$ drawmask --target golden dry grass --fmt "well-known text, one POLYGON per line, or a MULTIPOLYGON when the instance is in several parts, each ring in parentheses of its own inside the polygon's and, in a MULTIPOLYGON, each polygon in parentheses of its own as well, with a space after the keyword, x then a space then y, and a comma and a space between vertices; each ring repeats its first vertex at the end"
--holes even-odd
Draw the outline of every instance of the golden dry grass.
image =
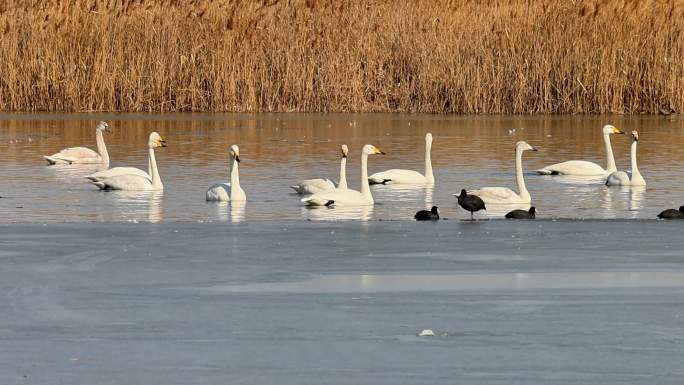
POLYGON ((30 1, 0 0, 0 110, 97 111, 391 111, 481 113, 653 113, 662 108, 684 111, 684 2, 671 0, 601 1, 496 1, 436 0, 356 1, 320 0, 206 1, 122 0, 30 1))

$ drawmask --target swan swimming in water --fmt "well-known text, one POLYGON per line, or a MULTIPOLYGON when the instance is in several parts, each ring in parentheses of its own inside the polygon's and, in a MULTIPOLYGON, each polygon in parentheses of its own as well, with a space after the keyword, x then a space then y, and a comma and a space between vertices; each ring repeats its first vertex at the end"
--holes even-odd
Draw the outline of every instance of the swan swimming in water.
POLYGON ((43 156, 49 165, 88 164, 104 164, 108 166, 109 162, 109 157, 104 140, 103 133, 104 131, 111 132, 107 123, 103 121, 100 121, 96 128, 96 136, 97 152, 85 147, 74 147, 61 150, 61 151, 50 156, 43 156))
POLYGON ((547 166, 535 172, 544 175, 558 175, 605 176, 616 171, 616 167, 610 139, 610 134, 624 134, 624 132, 611 125, 605 125, 602 130, 607 157, 607 164, 605 169, 593 162, 578 160, 572 160, 547 166))
POLYGON ((314 194, 320 192, 337 188, 347 189, 346 172, 346 164, 348 152, 348 146, 343 144, 341 147, 340 173, 339 182, 337 186, 331 180, 319 178, 317 179, 309 179, 301 181, 295 185, 289 186, 299 194, 314 194))
POLYGON ((637 155, 638 131, 632 131, 632 137, 630 150, 631 170, 631 179, 627 172, 619 171, 614 172, 609 175, 606 181, 606 185, 611 186, 645 186, 646 182, 640 173, 637 166, 637 155))
POLYGON ((435 182, 431 161, 432 133, 427 133, 425 137, 425 175, 421 174, 417 171, 405 169, 392 169, 372 174, 369 178, 370 184, 426 184, 433 185, 435 182))
POLYGON ((165 140, 156 131, 150 134, 148 142, 148 164, 150 168, 150 176, 145 176, 137 174, 123 174, 103 177, 89 176, 87 178, 98 187, 103 190, 119 190, 148 191, 163 190, 163 185, 157 167, 154 149, 160 147, 166 147, 165 140))
POLYGON ((92 181, 96 181, 97 179, 110 178, 115 176, 124 175, 137 175, 151 180, 151 165, 148 156, 148 168, 147 172, 135 167, 116 167, 110 168, 106 170, 96 172, 92 174, 86 176, 86 178, 92 181))
POLYGON ((508 188, 500 187, 485 187, 480 189, 467 191, 470 194, 478 196, 487 204, 526 204, 531 202, 531 197, 526 187, 523 175, 522 162, 522 155, 525 150, 537 151, 537 149, 524 141, 519 141, 516 145, 516 157, 515 161, 516 181, 519 194, 508 188))
POLYGON ((239 178, 239 165, 240 161, 239 152, 239 147, 236 145, 232 145, 229 149, 230 179, 230 183, 222 182, 218 182, 209 188, 206 193, 206 201, 222 201, 226 202, 231 201, 246 201, 246 195, 243 189, 241 188, 239 178))
POLYGON ((374 201, 370 189, 368 180, 367 165, 368 156, 376 154, 386 154, 374 146, 367 143, 363 148, 361 159, 361 191, 339 188, 318 193, 300 200, 310 206, 366 206, 373 205, 374 201))

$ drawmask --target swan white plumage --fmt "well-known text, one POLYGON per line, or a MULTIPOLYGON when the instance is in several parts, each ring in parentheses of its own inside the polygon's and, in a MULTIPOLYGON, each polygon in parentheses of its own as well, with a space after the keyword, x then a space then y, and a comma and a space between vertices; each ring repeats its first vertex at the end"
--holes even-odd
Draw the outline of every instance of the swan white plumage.
MULTIPOLYGON (((537 149, 524 141, 519 141, 516 145, 516 159, 515 163, 517 188, 519 192, 517 193, 508 188, 500 187, 485 187, 480 189, 467 191, 467 193, 480 197, 487 205, 492 204, 525 204, 531 202, 531 197, 526 187, 523 175, 522 162, 522 155, 525 150, 537 151, 537 149)), ((453 194, 456 196, 459 194, 453 194)))
POLYGON ((233 201, 246 201, 246 195, 243 189, 241 188, 239 178, 239 165, 240 161, 239 152, 239 147, 236 145, 232 145, 229 149, 230 177, 230 183, 218 182, 209 188, 206 193, 206 201, 220 201, 224 202, 233 201))
POLYGON ((405 169, 392 169, 372 174, 369 178, 370 184, 427 184, 432 185, 435 181, 431 161, 432 133, 427 133, 425 137, 425 175, 421 174, 417 171, 405 169))
POLYGON ((361 159, 361 192, 350 189, 339 188, 318 193, 300 200, 310 206, 328 206, 332 205, 339 206, 367 206, 375 204, 371 193, 368 180, 367 165, 368 155, 383 154, 385 153, 373 145, 368 144, 363 147, 361 159))
POLYGON ((96 138, 97 152, 87 147, 74 147, 61 150, 61 151, 50 156, 43 156, 49 165, 62 164, 102 164, 109 165, 109 157, 104 140, 103 133, 105 131, 110 132, 108 124, 102 120, 96 127, 96 138))
POLYGON ((606 185, 611 186, 645 186, 646 183, 643 177, 640 173, 637 164, 637 154, 638 132, 633 130, 631 134, 632 136, 630 150, 631 172, 631 178, 627 172, 621 171, 617 171, 610 174, 607 178, 606 185))
POLYGON ((340 173, 339 182, 337 186, 331 180, 322 178, 302 180, 295 185, 289 186, 299 194, 314 194, 320 192, 337 188, 347 188, 346 173, 346 165, 348 150, 348 148, 344 143, 341 147, 340 173))
MULTIPOLYGON (((166 147, 165 140, 156 131, 150 134, 148 142, 148 164, 150 168, 150 176, 145 176, 138 174, 124 174, 101 177, 97 177, 89 176, 88 179, 99 188, 103 190, 127 190, 140 191, 163 190, 163 185, 158 171, 154 149, 160 147, 166 147)), ((144 173, 141 169, 139 171, 144 173)))
POLYGON ((98 179, 109 178, 120 175, 138 175, 146 178, 151 179, 151 165, 148 156, 148 171, 146 172, 138 168, 134 167, 116 167, 110 168, 106 170, 96 172, 92 174, 86 176, 86 178, 92 181, 96 181, 98 179))
POLYGON ((625 134, 621 130, 611 125, 605 125, 602 130, 605 147, 606 151, 607 161, 606 169, 593 162, 578 160, 573 160, 554 164, 535 171, 543 175, 573 175, 592 176, 590 175, 604 176, 616 171, 616 167, 610 137, 611 134, 625 134))

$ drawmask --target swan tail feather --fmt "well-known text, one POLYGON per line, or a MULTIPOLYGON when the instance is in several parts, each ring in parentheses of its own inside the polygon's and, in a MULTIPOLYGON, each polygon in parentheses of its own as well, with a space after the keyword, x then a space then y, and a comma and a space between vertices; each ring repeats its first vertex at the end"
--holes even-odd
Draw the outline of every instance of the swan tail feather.
POLYGON ((385 185, 393 180, 391 179, 387 179, 381 178, 383 179, 377 178, 369 178, 368 180, 370 185, 374 185, 379 184, 385 185))
POLYGON ((554 172, 556 176, 559 173, 548 169, 542 168, 544 169, 541 169, 535 170, 536 173, 540 175, 554 175, 554 172))
POLYGON ((43 158, 47 161, 49 165, 64 164, 71 164, 72 162, 66 160, 51 156, 43 156, 43 158))

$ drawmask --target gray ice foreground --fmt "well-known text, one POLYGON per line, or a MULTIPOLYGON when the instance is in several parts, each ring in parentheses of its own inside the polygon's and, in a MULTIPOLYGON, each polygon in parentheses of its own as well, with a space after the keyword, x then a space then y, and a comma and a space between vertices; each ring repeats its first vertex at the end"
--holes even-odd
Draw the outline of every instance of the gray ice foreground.
POLYGON ((684 223, 648 221, 465 222, 443 221, 436 223, 396 222, 305 222, 222 224, 199 223, 0 225, 0 384, 559 384, 681 384, 684 373, 684 223), (426 327, 435 330, 436 337, 416 337, 426 327))

